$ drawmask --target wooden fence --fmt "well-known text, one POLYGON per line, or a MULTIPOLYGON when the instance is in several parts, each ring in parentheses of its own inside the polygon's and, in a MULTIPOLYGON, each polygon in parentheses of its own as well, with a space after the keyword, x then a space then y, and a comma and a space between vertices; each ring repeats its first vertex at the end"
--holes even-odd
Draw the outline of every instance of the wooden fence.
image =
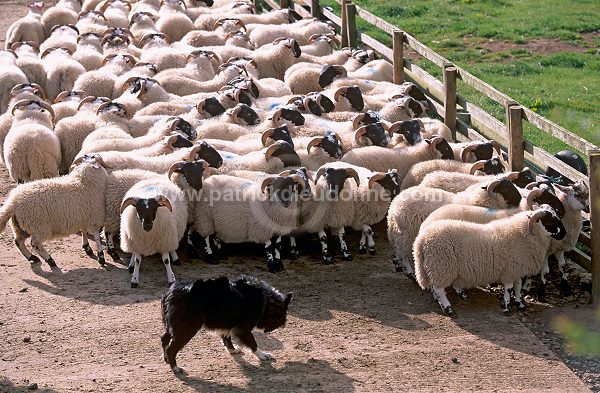
POLYGON ((579 242, 582 246, 566 254, 570 259, 592 273, 592 293, 594 302, 600 305, 600 230, 592 230, 600 228, 600 148, 534 112, 445 58, 397 27, 354 4, 349 0, 336 0, 341 6, 341 17, 320 5, 318 0, 281 0, 279 5, 273 0, 255 0, 255 3, 265 3, 270 9, 291 8, 303 17, 314 17, 333 22, 339 29, 342 46, 358 47, 358 42, 374 50, 393 65, 393 81, 398 84, 408 80, 418 85, 428 96, 438 115, 442 117, 457 141, 495 139, 507 150, 510 170, 521 170, 526 165, 541 172, 550 167, 573 181, 586 180, 590 187, 590 215, 584 215, 591 220, 592 234, 580 233, 579 242), (523 120, 589 156, 589 178, 525 139, 523 132, 523 120), (484 110, 457 93, 457 79, 504 107, 506 115, 504 123, 484 110), (443 78, 442 82, 403 56, 405 45, 442 69, 443 78), (357 29, 356 21, 357 17, 390 34, 393 44, 392 49, 357 29))

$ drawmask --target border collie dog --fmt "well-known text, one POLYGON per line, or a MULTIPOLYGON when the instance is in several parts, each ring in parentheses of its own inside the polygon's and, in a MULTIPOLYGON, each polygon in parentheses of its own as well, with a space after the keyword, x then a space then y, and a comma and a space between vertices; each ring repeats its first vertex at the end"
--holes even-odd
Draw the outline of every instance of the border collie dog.
POLYGON ((242 276, 236 281, 229 281, 227 277, 174 282, 163 296, 161 301, 162 317, 165 331, 161 338, 165 363, 169 364, 175 373, 181 372, 176 363, 176 354, 202 329, 218 333, 228 351, 232 354, 242 352, 232 344, 232 338, 236 338, 242 345, 248 348, 261 360, 274 359, 270 354, 259 350, 252 332, 253 328, 262 329, 266 334, 285 325, 288 307, 293 294, 284 295, 267 283, 252 276, 242 276))

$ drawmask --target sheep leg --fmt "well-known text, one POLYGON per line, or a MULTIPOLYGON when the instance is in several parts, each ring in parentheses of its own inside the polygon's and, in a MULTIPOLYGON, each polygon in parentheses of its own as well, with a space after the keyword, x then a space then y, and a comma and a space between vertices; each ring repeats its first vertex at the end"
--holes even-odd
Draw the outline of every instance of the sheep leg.
POLYGON ((214 244, 218 251, 220 251, 222 247, 222 243, 218 236, 214 235, 213 238, 213 240, 214 244))
POLYGON ((283 266, 282 264, 281 257, 281 248, 282 250, 281 236, 280 236, 278 237, 277 237, 274 243, 274 260, 276 264, 283 266))
POLYGON ((565 270, 566 262, 564 255, 564 251, 558 251, 556 255, 558 262, 558 266, 560 274, 560 282, 559 286, 564 296, 568 296, 572 295, 572 291, 569 283, 568 282, 568 274, 565 270))
POLYGON ((513 283, 511 282, 509 283, 503 283, 504 288, 504 292, 503 299, 501 304, 502 310, 505 314, 510 312, 510 307, 511 291, 513 287, 513 283))
POLYGON ((89 257, 93 257, 95 256, 91 247, 89 244, 88 233, 84 231, 81 231, 82 241, 82 247, 84 251, 89 257))
POLYGON ((454 311, 452 308, 451 304, 447 298, 444 288, 439 288, 435 286, 432 286, 432 292, 434 299, 438 302, 442 309, 445 314, 450 315, 454 315, 454 311))
POLYGON ((170 251, 169 253, 171 266, 172 265, 175 266, 181 266, 181 260, 180 260, 176 251, 170 251))
POLYGON ((547 281, 546 276, 549 272, 549 267, 547 257, 541 269, 540 276, 541 282, 539 287, 537 291, 537 294, 538 300, 543 301, 545 298, 546 287, 547 281))
POLYGON ((131 260, 129 265, 130 269, 133 264, 133 270, 130 285, 131 283, 131 288, 137 288, 139 284, 139 272, 141 261, 141 256, 134 252, 133 254, 132 252, 131 260))
POLYGON ((395 250, 393 256, 392 262, 396 268, 396 271, 401 272, 399 271, 404 271, 404 274, 411 280, 416 282, 416 278, 414 270, 412 265, 407 258, 400 258, 401 253, 397 250, 395 250))
POLYGON ((398 257, 397 258, 397 253, 398 252, 394 251, 392 257, 392 264, 394 265, 396 272, 400 272, 402 271, 402 267, 398 257))
POLYGON ((527 277, 523 279, 522 290, 522 291, 527 293, 528 292, 531 290, 532 279, 531 277, 527 277))
POLYGON ((359 243, 359 254, 366 254, 367 251, 366 246, 366 233, 363 228, 361 233, 361 237, 359 243))
POLYGON ((36 253, 42 257, 48 265, 52 268, 56 268, 57 266, 55 262, 48 252, 45 250, 41 242, 36 236, 32 236, 31 240, 31 244, 36 253))
MULTIPOLYGON (((370 255, 375 255, 375 244, 373 236, 373 231, 369 225, 365 224, 362 227, 362 233, 366 235, 367 239, 367 241, 368 251, 370 255)), ((362 236, 361 239, 362 241, 362 236)))
POLYGON ((165 266, 167 275, 168 283, 169 286, 173 283, 175 282, 175 276, 172 270, 170 260, 170 256, 169 252, 167 252, 162 254, 162 259, 165 266))
POLYGON ((205 251, 207 255, 207 260, 209 264, 213 264, 217 263, 215 254, 214 253, 211 246, 210 239, 210 235, 204 238, 205 244, 205 251))
POLYGON ((93 235, 97 246, 97 252, 98 256, 97 259, 100 265, 105 265, 105 257, 102 246, 102 243, 99 232, 95 232, 93 235))
POLYGON ((453 287, 456 293, 460 298, 464 300, 468 300, 468 297, 464 289, 457 285, 453 285, 453 287))
POLYGON ((106 240, 106 245, 107 253, 116 261, 120 260, 120 258, 116 250, 116 248, 113 239, 113 233, 111 232, 104 231, 104 235, 106 240))
POLYGON ((276 246, 276 239, 274 236, 264 244, 267 260, 267 265, 269 272, 274 273, 282 272, 284 270, 284 266, 281 262, 280 256, 277 251, 276 246), (277 260, 277 256, 279 256, 279 260, 277 260))
MULTIPOLYGON (((37 263, 41 262, 39 258, 28 250, 25 244, 26 239, 28 238, 28 234, 27 234, 19 228, 14 230, 15 236, 14 242, 17 248, 22 254, 26 259, 32 263, 37 263)), ((13 224, 13 228, 17 228, 14 226, 13 224)))
POLYGON ((299 252, 297 248, 296 240, 294 236, 289 236, 290 242, 290 258, 294 260, 299 258, 299 252))
POLYGON ((322 254, 323 262, 326 264, 330 264, 332 261, 331 257, 328 252, 327 236, 324 230, 322 230, 318 232, 318 234, 322 249, 322 254))
POLYGON ((514 282, 514 300, 518 310, 522 311, 526 309, 526 305, 523 301, 521 297, 522 287, 522 281, 519 279, 514 282))
POLYGON ((342 255, 345 260, 349 261, 353 259, 352 255, 349 250, 348 251, 347 245, 344 239, 345 231, 344 227, 339 227, 337 231, 338 237, 340 243, 340 247, 342 255))

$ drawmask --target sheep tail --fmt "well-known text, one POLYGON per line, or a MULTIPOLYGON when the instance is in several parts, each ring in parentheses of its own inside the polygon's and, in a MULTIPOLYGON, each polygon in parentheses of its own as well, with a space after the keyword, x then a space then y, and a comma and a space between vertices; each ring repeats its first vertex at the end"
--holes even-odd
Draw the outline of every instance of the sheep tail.
POLYGON ((424 263, 424 259, 420 247, 414 247, 414 255, 415 277, 420 287, 424 289, 431 287, 431 282, 430 278, 425 269, 424 263))
POLYGON ((5 229, 8 221, 14 214, 14 206, 13 199, 9 197, 5 202, 0 209, 0 233, 4 232, 5 229))

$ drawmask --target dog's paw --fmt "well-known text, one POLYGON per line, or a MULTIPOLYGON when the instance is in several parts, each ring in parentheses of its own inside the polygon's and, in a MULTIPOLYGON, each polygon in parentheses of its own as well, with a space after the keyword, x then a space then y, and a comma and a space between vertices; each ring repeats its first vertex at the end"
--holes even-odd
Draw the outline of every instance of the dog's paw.
POLYGON ((262 361, 269 361, 274 360, 274 357, 270 353, 261 351, 257 349, 254 353, 256 357, 262 361))
POLYGON ((242 350, 234 347, 235 348, 227 348, 228 352, 232 355, 238 354, 242 354, 243 352, 242 350))
POLYGON ((172 366, 171 368, 174 374, 179 375, 186 375, 186 374, 185 370, 177 366, 172 366))

